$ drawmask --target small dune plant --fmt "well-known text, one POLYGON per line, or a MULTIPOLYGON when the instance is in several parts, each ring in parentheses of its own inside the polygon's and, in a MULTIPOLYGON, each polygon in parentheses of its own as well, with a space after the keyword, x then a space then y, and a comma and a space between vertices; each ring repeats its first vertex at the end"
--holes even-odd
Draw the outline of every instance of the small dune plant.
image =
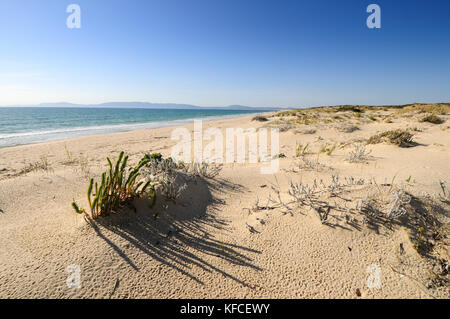
POLYGON ((334 144, 334 145, 327 149, 326 154, 329 156, 331 156, 334 151, 336 148, 336 144, 334 144))
POLYGON ((409 147, 414 145, 413 136, 408 130, 398 129, 396 130, 392 130, 383 132, 372 136, 367 140, 367 144, 376 144, 386 142, 402 147, 409 147))
POLYGON ((354 145, 354 149, 350 151, 346 158, 346 161, 353 163, 364 162, 368 160, 371 152, 370 150, 366 150, 365 145, 361 143, 359 143, 354 145))
POLYGON ((341 125, 343 126, 339 126, 336 128, 339 132, 350 133, 351 133, 357 130, 359 130, 359 127, 354 125, 341 125))
POLYGON ((445 202, 450 203, 450 192, 447 188, 447 186, 446 182, 442 181, 439 181, 442 192, 442 196, 440 193, 439 196, 441 200, 441 201, 445 202))
POLYGON ((257 115, 259 116, 254 116, 252 119, 252 121, 265 122, 269 121, 268 120, 266 117, 262 116, 261 116, 257 115))
POLYGON ((274 156, 273 158, 275 159, 278 158, 286 158, 286 155, 284 153, 280 153, 275 155, 274 156))
POLYGON ((426 122, 434 124, 440 124, 444 122, 441 117, 438 116, 434 114, 430 114, 432 115, 428 115, 421 119, 420 122, 426 122))
POLYGON ((362 109, 357 106, 353 105, 341 105, 343 106, 338 106, 336 110, 338 112, 349 111, 357 113, 365 112, 362 109))
POLYGON ((307 129, 300 131, 296 132, 296 133, 309 134, 314 134, 316 133, 316 129, 307 129))
POLYGON ((156 199, 156 193, 153 186, 150 181, 145 182, 138 180, 141 168, 145 166, 149 160, 148 158, 143 158, 136 167, 127 169, 128 156, 124 156, 124 152, 122 150, 114 166, 108 157, 109 170, 101 175, 101 180, 100 184, 92 178, 90 179, 87 194, 90 214, 84 208, 80 208, 74 200, 72 206, 76 213, 85 215, 93 219, 104 216, 116 211, 121 207, 131 204, 134 199, 139 198, 147 197, 151 199, 151 207, 154 206, 156 199))
POLYGON ((296 157, 306 156, 304 155, 306 155, 308 151, 309 143, 304 146, 302 144, 298 143, 296 145, 296 157))
POLYGON ((444 115, 449 113, 450 111, 450 103, 439 103, 435 104, 416 104, 406 105, 400 108, 396 111, 400 114, 416 112, 419 113, 428 113, 440 115, 444 115))
POLYGON ((146 154, 144 157, 144 159, 148 158, 154 161, 161 161, 163 158, 161 153, 153 153, 151 154, 146 154))
POLYGON ((28 174, 28 173, 42 170, 46 172, 54 171, 53 170, 48 160, 48 157, 44 155, 40 156, 40 160, 33 163, 29 163, 26 167, 23 168, 15 175, 20 176, 18 175, 28 174))
POLYGON ((324 144, 326 145, 323 145, 319 151, 319 154, 324 153, 326 153, 329 157, 333 153, 336 148, 336 144, 335 144, 331 146, 328 145, 328 144, 324 144))

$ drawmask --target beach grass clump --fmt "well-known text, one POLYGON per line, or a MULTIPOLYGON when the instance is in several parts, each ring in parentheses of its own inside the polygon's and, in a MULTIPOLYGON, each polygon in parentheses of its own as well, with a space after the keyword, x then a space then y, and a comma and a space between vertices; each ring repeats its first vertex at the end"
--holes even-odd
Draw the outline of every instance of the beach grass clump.
POLYGON ((67 147, 67 145, 64 145, 64 149, 66 154, 67 159, 61 164, 66 165, 72 165, 76 164, 76 160, 72 153, 67 147))
POLYGON ((167 200, 176 203, 176 201, 181 195, 188 186, 187 183, 179 183, 177 180, 178 175, 176 174, 164 173, 160 176, 159 180, 159 184, 161 188, 161 193, 165 198, 167 200))
POLYGON ((320 118, 319 118, 318 114, 316 114, 311 112, 307 114, 297 114, 297 117, 295 123, 298 124, 302 124, 306 125, 315 124, 320 122, 320 118))
POLYGON ((366 148, 364 144, 360 143, 354 145, 354 149, 350 151, 345 160, 351 163, 365 162, 369 159, 369 155, 371 152, 370 150, 366 150, 366 148))
POLYGON ((391 193, 394 199, 387 214, 387 218, 390 219, 395 219, 405 215, 407 211, 404 205, 409 204, 411 201, 411 196, 404 191, 402 190, 398 190, 391 193))
POLYGON ((314 170, 318 171, 323 169, 327 167, 326 166, 319 162, 318 158, 314 159, 308 159, 307 157, 303 156, 301 157, 300 158, 301 162, 297 162, 295 165, 296 165, 298 169, 314 170))
POLYGON ((278 119, 276 120, 269 122, 271 123, 266 124, 266 127, 273 128, 278 128, 279 130, 279 132, 285 132, 290 130, 293 126, 293 125, 291 122, 284 119, 278 119))
POLYGON ((288 110, 279 112, 275 114, 275 115, 279 117, 290 116, 295 116, 298 112, 302 111, 297 109, 295 110, 288 110))
POLYGON ((76 213, 81 214, 83 213, 90 218, 95 219, 101 216, 105 216, 132 202, 135 198, 142 198, 145 196, 151 197, 151 206, 155 205, 156 197, 156 193, 153 186, 150 181, 145 182, 138 180, 141 168, 148 163, 149 158, 143 158, 136 167, 132 167, 127 170, 128 156, 124 156, 124 152, 122 150, 114 166, 108 157, 109 170, 102 173, 100 184, 92 178, 90 179, 87 194, 89 205, 90 215, 84 208, 80 208, 74 200, 72 206, 76 213))
POLYGON ((442 118, 434 114, 431 114, 426 116, 421 119, 420 118, 420 122, 426 122, 434 124, 441 124, 445 121, 442 118))
POLYGON ((81 172, 85 178, 89 178, 91 174, 90 173, 89 162, 88 157, 81 154, 78 158, 73 155, 71 151, 67 148, 67 145, 65 145, 64 148, 66 155, 66 160, 62 161, 61 164, 67 166, 75 166, 74 170, 78 172, 78 171, 82 171, 81 172))
POLYGON ((337 144, 335 143, 336 144, 332 144, 334 145, 330 147, 326 150, 326 154, 329 156, 331 156, 334 151, 336 148, 337 144))
POLYGON ((340 132, 347 133, 351 133, 357 130, 359 130, 359 127, 354 125, 341 125, 343 126, 338 126, 336 129, 340 132))
POLYGON ((222 166, 217 164, 205 162, 195 162, 193 163, 187 164, 183 167, 182 171, 192 179, 199 177, 200 178, 204 178, 211 179, 217 176, 220 172, 222 168, 222 166))
POLYGON ((257 115, 259 116, 254 116, 252 119, 252 121, 265 122, 270 121, 266 118, 268 117, 261 116, 257 115))
POLYGON ((316 129, 307 129, 300 131, 296 131, 296 133, 309 134, 314 134, 316 133, 316 129))
POLYGON ((210 163, 205 162, 199 163, 185 163, 180 160, 177 164, 171 157, 167 158, 160 157, 158 160, 147 154, 141 161, 147 161, 142 170, 142 174, 145 180, 152 182, 153 188, 167 200, 176 203, 176 201, 188 187, 188 182, 195 181, 196 183, 198 178, 202 179, 207 178, 213 178, 218 175, 221 168, 220 166, 210 163))
POLYGON ((182 182, 181 169, 185 167, 184 163, 176 164, 171 157, 165 159, 161 156, 151 156, 154 154, 148 154, 143 157, 149 160, 143 169, 142 174, 146 180, 154 182, 155 187, 166 200, 174 202, 179 198, 188 185, 182 182))
POLYGON ((89 160, 88 160, 87 156, 80 156, 80 158, 78 160, 79 168, 81 172, 85 178, 89 178, 90 174, 89 160))
POLYGON ((400 114, 416 112, 419 113, 429 113, 437 115, 445 115, 449 113, 450 111, 450 103, 439 103, 435 104, 414 104, 408 105, 403 107, 397 111, 400 114))
POLYGON ((308 152, 309 143, 303 146, 302 144, 298 143, 296 145, 296 157, 304 156, 309 153, 308 152))
POLYGON ((146 160, 147 162, 143 171, 144 175, 147 176, 147 175, 155 177, 164 173, 169 174, 173 174, 175 170, 177 170, 181 165, 176 164, 171 157, 164 159, 163 157, 155 156, 152 154, 145 154, 142 160, 146 160))
POLYGON ((360 113, 364 112, 360 107, 353 105, 344 105, 337 107, 336 111, 339 112, 352 111, 350 112, 360 113))
POLYGON ((396 145, 402 147, 409 147, 414 145, 413 136, 408 130, 398 129, 396 130, 391 130, 380 133, 372 136, 367 140, 367 144, 376 144, 385 142, 396 145))
POLYGON ((52 171, 52 169, 50 164, 46 155, 41 155, 40 160, 33 163, 29 163, 28 165, 21 169, 19 173, 16 175, 23 175, 28 173, 42 170, 46 172, 52 171))
POLYGON ((329 157, 333 153, 336 148, 336 143, 331 146, 327 144, 323 145, 319 151, 319 155, 321 153, 326 153, 329 157))

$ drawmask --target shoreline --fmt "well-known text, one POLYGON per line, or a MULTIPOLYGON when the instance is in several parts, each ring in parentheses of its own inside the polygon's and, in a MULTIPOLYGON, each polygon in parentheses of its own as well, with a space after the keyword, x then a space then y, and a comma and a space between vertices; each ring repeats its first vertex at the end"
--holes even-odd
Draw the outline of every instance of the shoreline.
MULTIPOLYGON (((109 132, 89 133, 90 134, 77 135, 69 137, 57 138, 34 142, 7 146, 0 146, 0 150, 14 148, 24 146, 35 145, 56 142, 67 141, 79 138, 94 136, 100 136, 113 134, 126 133, 145 130, 150 130, 173 127, 182 127, 191 124, 196 120, 200 120, 203 122, 210 122, 236 119, 248 116, 253 116, 263 114, 273 114, 273 111, 249 113, 244 113, 227 115, 211 116, 176 120, 162 121, 149 122, 129 124, 120 124, 108 126, 74 127, 70 129, 74 130, 69 132, 75 132, 84 130, 88 131, 91 130, 112 129, 126 126, 130 126, 130 129, 120 129, 109 132), (150 126, 148 127, 143 127, 139 128, 138 126, 150 126)), ((62 133, 65 131, 51 130, 52 131, 32 132, 21 133, 24 135, 22 136, 33 135, 37 135, 53 133, 62 133)))

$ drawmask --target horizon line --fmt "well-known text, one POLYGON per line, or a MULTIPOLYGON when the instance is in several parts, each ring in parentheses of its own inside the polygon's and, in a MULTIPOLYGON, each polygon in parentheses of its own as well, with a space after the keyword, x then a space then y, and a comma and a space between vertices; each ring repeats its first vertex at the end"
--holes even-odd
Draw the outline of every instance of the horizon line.
POLYGON ((5 105, 0 105, 0 107, 68 107, 72 106, 75 107, 79 106, 83 107, 90 106, 112 106, 107 104, 113 104, 120 106, 121 103, 126 104, 132 104, 134 103, 139 104, 160 105, 185 106, 208 109, 209 108, 223 108, 240 107, 256 109, 292 109, 328 107, 342 106, 346 105, 355 106, 375 106, 379 107, 388 106, 404 106, 411 105, 442 104, 450 104, 450 102, 413 102, 401 104, 348 104, 320 105, 287 106, 254 106, 239 104, 234 104, 219 106, 202 106, 193 104, 183 103, 157 102, 135 101, 112 101, 96 103, 74 103, 61 101, 63 102, 43 102, 36 104, 27 104, 5 105), (64 104, 69 106, 60 106, 64 104))

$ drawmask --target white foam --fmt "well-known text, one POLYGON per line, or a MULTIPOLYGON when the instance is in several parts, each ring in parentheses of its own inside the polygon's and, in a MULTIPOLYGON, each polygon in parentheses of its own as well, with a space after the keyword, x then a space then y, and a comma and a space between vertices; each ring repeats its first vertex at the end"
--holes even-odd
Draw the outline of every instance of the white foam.
POLYGON ((37 143, 47 141, 66 139, 68 138, 111 133, 135 130, 156 128, 181 125, 198 120, 209 121, 214 120, 234 118, 259 113, 261 112, 256 112, 254 113, 245 113, 226 115, 201 117, 175 120, 125 124, 107 125, 96 126, 78 127, 64 128, 49 130, 35 131, 15 133, 0 134, 0 147, 16 146, 19 145, 37 143))

